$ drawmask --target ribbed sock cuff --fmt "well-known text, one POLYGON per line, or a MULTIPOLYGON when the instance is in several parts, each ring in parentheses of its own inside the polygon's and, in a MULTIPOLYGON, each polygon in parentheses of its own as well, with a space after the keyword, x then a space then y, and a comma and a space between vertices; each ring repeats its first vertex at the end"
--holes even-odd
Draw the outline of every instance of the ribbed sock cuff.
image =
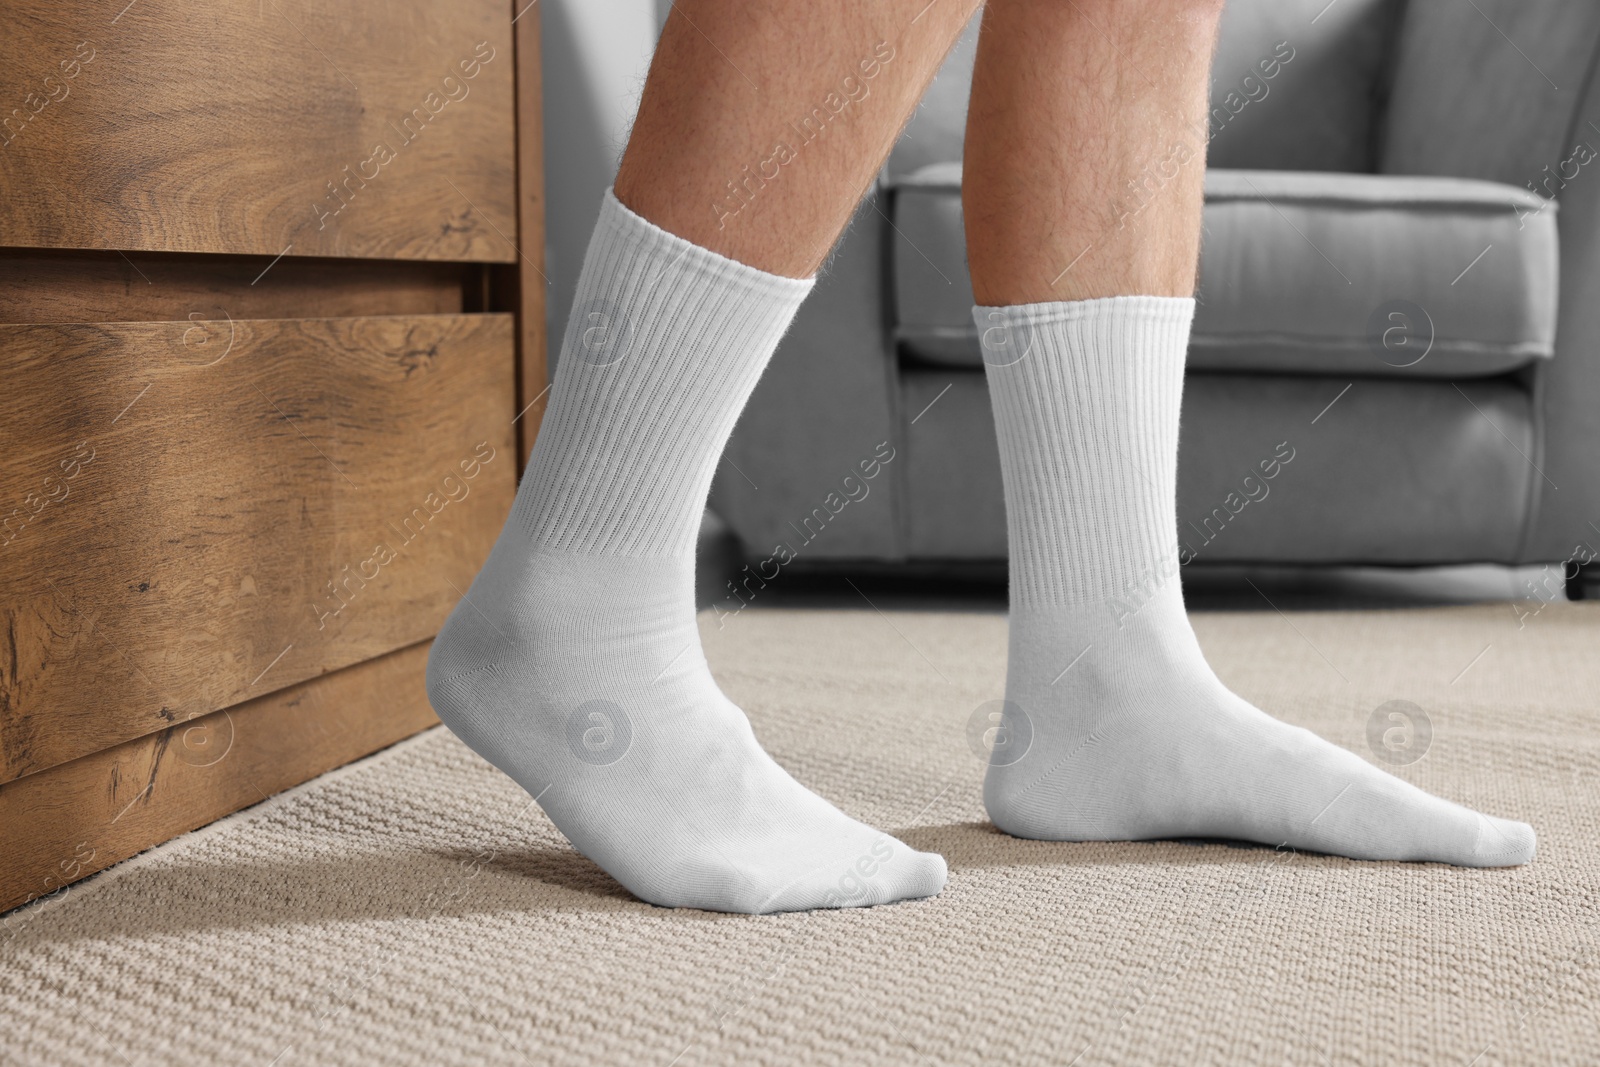
POLYGON ((691 551, 716 461, 747 398, 814 279, 783 278, 740 263, 669 233, 628 209, 608 190, 581 272, 550 400, 515 510, 531 538, 549 550, 591 554, 676 556, 691 551))
POLYGON ((1075 603, 1121 596, 1170 566, 1176 554, 1175 471, 1184 363, 1195 302, 1188 297, 1122 296, 1083 301, 974 308, 996 424, 1005 488, 1013 604, 1021 605, 1075 603))

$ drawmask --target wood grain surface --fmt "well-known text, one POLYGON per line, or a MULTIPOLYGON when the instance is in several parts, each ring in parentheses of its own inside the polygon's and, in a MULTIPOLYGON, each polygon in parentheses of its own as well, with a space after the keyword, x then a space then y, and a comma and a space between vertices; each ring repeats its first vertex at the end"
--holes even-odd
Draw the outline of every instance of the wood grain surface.
POLYGON ((274 263, 269 257, 105 252, 73 252, 0 250, 0 323, 66 323, 135 321, 240 318, 309 318, 458 313, 483 302, 476 292, 482 270, 478 265, 422 261, 376 260, 344 261, 322 258, 287 256, 274 263))
POLYGON ((0 246, 492 261, 516 260, 514 82, 510 5, 494 0, 374 6, 353 0, 273 0, 222 4, 199 0, 149 0, 126 4, 84 0, 17 0, 7 4, 0 40, 0 189, 0 246))
POLYGON ((35 772, 430 637, 470 582, 497 535, 515 488, 513 321, 507 314, 0 326, 0 578, 0 782, 35 772))
MULTIPOLYGON (((0 786, 0 826, 7 827, 6 847, 0 850, 0 910, 61 893, 71 883, 141 851, 411 735, 436 722, 425 695, 423 676, 428 644, 420 644, 92 754, 0 786)), ((20 912, 0 922, 0 938, 29 916, 20 912)))

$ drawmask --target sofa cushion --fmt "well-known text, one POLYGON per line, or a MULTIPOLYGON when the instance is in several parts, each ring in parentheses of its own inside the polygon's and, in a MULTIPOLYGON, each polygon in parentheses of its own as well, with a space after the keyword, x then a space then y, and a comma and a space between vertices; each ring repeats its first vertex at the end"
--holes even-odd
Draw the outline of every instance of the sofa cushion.
POLYGON ((1394 82, 1377 170, 1397 174, 1447 174, 1506 182, 1552 196, 1582 172, 1592 171, 1593 151, 1574 155, 1576 143, 1597 144, 1596 131, 1579 105, 1600 47, 1600 5, 1591 0, 1478 0, 1469 8, 1454 0, 1408 0, 1398 46, 1394 82))
POLYGON ((1376 127, 1401 6, 1394 0, 1361 0, 1332 4, 1324 0, 1231 0, 1224 9, 1212 68, 1207 159, 1214 167, 1322 171, 1370 172, 1375 169, 1376 127))
MULTIPOLYGON (((1556 205, 1525 190, 1473 179, 1216 169, 1208 172, 1197 313, 1188 361, 1191 370, 1455 378, 1500 374, 1553 355, 1557 288, 1556 205)), ((960 164, 940 164, 921 169, 894 184, 892 256, 897 338, 904 356, 916 361, 979 368, 983 363, 970 313, 972 293, 966 269, 959 194, 960 164)))

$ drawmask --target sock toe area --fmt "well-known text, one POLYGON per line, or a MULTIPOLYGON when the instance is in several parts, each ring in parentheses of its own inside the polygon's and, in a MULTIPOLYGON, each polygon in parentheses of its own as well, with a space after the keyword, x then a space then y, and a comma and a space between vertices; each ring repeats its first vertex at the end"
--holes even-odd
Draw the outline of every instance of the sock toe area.
POLYGON ((840 853, 769 895, 755 910, 763 914, 807 910, 871 906, 934 896, 944 888, 949 874, 945 858, 935 853, 917 852, 895 838, 879 834, 860 852, 840 853))
POLYGON ((902 871, 897 882, 897 895, 888 899, 920 899, 934 896, 940 893, 948 883, 948 864, 943 856, 936 853, 912 852, 906 870, 902 871))
POLYGON ((1487 867, 1505 867, 1522 865, 1532 861, 1536 853, 1537 836, 1532 826, 1523 822, 1480 814, 1481 831, 1475 852, 1473 865, 1487 867))

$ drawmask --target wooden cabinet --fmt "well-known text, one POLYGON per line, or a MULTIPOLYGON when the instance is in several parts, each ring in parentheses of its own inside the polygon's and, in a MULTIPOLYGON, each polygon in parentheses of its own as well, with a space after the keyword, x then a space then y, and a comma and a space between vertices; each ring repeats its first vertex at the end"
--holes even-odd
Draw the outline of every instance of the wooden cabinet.
POLYGON ((222 7, 197 0, 143 0, 127 6, 36 1, 9 5, 0 63, 18 87, 0 110, 0 578, 0 908, 11 907, 432 724, 422 679, 427 644, 486 556, 509 506, 538 418, 544 378, 537 16, 496 0, 384 6, 280 0, 222 7))
POLYGON ((0 37, 0 60, 14 100, 0 99, 0 227, 6 244, 31 247, 454 260, 515 261, 515 65, 509 4, 481 0, 375 5, 348 0, 216 4, 192 0, 137 0, 117 14, 116 5, 80 0, 26 0, 7 5, 7 33, 0 37))

